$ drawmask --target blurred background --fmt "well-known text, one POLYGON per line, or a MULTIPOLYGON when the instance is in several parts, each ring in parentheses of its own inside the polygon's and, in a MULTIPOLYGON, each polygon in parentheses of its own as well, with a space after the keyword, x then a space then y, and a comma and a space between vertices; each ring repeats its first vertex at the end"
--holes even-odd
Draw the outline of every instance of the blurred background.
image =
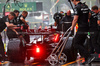
MULTIPOLYGON (((3 10, 2 10, 5 3, 6 5, 6 11, 5 15, 6 13, 6 15, 10 12, 16 9, 17 11, 18 9, 21 13, 23 10, 29 11, 27 12, 29 13, 27 19, 26 17, 27 22, 28 20, 29 22, 30 29, 34 29, 35 27, 38 28, 41 26, 43 27, 41 28, 45 28, 46 26, 54 23, 53 16, 55 12, 56 14, 57 10, 58 12, 63 11, 64 11, 66 14, 67 10, 71 10, 72 14, 73 12, 72 8, 71 8, 69 3, 68 0, 15 0, 15 3, 14 0, 9 0, 9 2, 7 4, 6 3, 7 0, 0 0, 0 17, 4 16, 3 15, 3 10), (58 10, 57 8, 58 6, 58 10)), ((82 0, 82 2, 86 2, 86 3, 89 7, 90 9, 93 5, 97 5, 100 6, 100 0, 82 0)))

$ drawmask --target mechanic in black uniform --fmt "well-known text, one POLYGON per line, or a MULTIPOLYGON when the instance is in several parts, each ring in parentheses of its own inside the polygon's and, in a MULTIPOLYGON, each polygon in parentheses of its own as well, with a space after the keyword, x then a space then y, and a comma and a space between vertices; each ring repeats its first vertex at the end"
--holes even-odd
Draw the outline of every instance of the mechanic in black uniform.
MULTIPOLYGON (((22 25, 24 30, 28 30, 29 27, 26 20, 24 19, 27 17, 28 13, 27 11, 23 11, 21 15, 19 17, 19 22, 18 20, 19 23, 18 24, 22 25)), ((28 34, 24 34, 23 38, 24 38, 27 43, 31 42, 30 41, 30 38, 28 34)))
POLYGON ((94 53, 94 48, 95 50, 95 52, 98 53, 99 55, 100 51, 100 47, 98 43, 97 42, 99 34, 98 27, 98 22, 97 24, 98 16, 97 18, 98 12, 98 6, 93 6, 92 9, 92 11, 90 11, 89 17, 90 15, 89 19, 90 17, 89 21, 90 25, 90 29, 89 30, 91 35, 90 36, 91 44, 90 45, 90 49, 91 47, 90 52, 91 54, 94 53))
POLYGON ((12 12, 11 11, 9 15, 2 18, 0 18, 0 61, 4 61, 5 57, 4 46, 2 41, 1 32, 7 27, 13 30, 15 29, 13 28, 17 28, 17 26, 11 23, 9 23, 11 19, 12 21, 15 17, 15 14, 12 12))
POLYGON ((95 58, 95 57, 90 55, 90 54, 86 49, 83 44, 84 44, 85 40, 87 36, 87 33, 89 29, 88 17, 89 15, 89 10, 88 6, 84 3, 81 3, 80 0, 71 0, 75 6, 74 10, 75 10, 74 18, 72 23, 71 32, 73 30, 77 22, 78 24, 78 30, 74 38, 74 42, 73 40, 74 44, 73 42, 75 49, 77 49, 78 50, 82 58, 83 56, 85 58, 85 62, 81 64, 87 64, 94 60, 95 58))
POLYGON ((16 16, 13 21, 13 22, 16 26, 18 23, 18 17, 20 12, 17 10, 12 11, 14 12, 16 16))
POLYGON ((71 14, 71 11, 69 9, 66 14, 65 12, 65 15, 62 20, 64 24, 63 29, 64 32, 69 28, 71 27, 73 18, 71 14))
MULTIPOLYGON (((18 36, 17 37, 18 33, 19 32, 16 32, 11 29, 7 28, 7 35, 9 40, 13 38, 17 38, 18 36)), ((20 12, 17 10, 12 11, 15 13, 16 17, 15 16, 14 20, 11 21, 13 22, 9 21, 15 25, 17 25, 18 21, 17 18, 20 12)), ((20 29, 16 29, 16 31, 18 30, 20 29)))
POLYGON ((60 11, 60 13, 62 16, 62 17, 66 14, 62 11, 60 11))
POLYGON ((61 21, 64 15, 63 16, 63 12, 62 10, 59 14, 58 12, 54 14, 54 17, 53 17, 55 21, 54 25, 57 26, 57 31, 62 31, 62 25, 61 21))

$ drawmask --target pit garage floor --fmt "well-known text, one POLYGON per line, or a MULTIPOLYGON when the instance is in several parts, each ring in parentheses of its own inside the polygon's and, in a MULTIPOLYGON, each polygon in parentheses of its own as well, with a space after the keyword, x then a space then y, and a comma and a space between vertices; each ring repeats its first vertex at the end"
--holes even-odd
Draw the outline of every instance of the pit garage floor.
MULTIPOLYGON (((35 62, 29 61, 31 62, 26 61, 25 63, 14 63, 7 61, 3 62, 5 63, 0 63, 0 66, 51 66, 53 65, 51 65, 47 62, 35 62)), ((67 64, 61 65, 59 64, 53 66, 99 66, 100 66, 100 61, 98 62, 92 62, 91 64, 81 65, 80 63, 84 61, 83 58, 79 58, 81 59, 77 59, 76 61, 65 63, 67 64)))

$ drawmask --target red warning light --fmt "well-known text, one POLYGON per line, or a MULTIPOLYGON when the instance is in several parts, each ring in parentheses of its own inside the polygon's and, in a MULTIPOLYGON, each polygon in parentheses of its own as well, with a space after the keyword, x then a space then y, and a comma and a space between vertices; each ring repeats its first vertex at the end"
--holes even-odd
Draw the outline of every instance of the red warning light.
POLYGON ((100 54, 99 53, 98 58, 100 58, 100 54))
POLYGON ((45 29, 47 29, 47 26, 45 26, 45 29))
POLYGON ((57 34, 54 39, 56 43, 59 39, 59 34, 57 34))
POLYGON ((36 48, 36 52, 39 53, 40 52, 40 48, 36 48))
POLYGON ((40 26, 39 29, 42 29, 42 26, 40 26))

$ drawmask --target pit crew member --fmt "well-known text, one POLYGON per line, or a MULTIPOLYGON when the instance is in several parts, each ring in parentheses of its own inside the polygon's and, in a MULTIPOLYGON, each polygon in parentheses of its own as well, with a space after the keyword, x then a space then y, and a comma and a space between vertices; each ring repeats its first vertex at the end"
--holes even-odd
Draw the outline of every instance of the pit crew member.
POLYGON ((7 27, 14 30, 14 28, 17 28, 17 26, 11 23, 9 23, 11 19, 12 21, 15 17, 15 16, 14 12, 10 12, 9 15, 2 18, 0 18, 0 58, 1 56, 0 61, 4 61, 5 59, 5 55, 3 42, 2 41, 1 32, 7 27))
MULTIPOLYGON (((27 17, 28 13, 27 11, 23 11, 21 15, 19 17, 19 21, 18 19, 19 23, 18 24, 22 25, 24 30, 27 30, 29 27, 26 20, 24 19, 27 17)), ((28 34, 24 34, 23 38, 24 38, 27 43, 31 42, 30 41, 30 38, 28 34)))
POLYGON ((94 48, 97 54, 98 53, 99 55, 100 51, 100 47, 97 42, 99 34, 98 29, 98 22, 97 24, 98 17, 97 19, 98 11, 98 6, 93 6, 92 9, 92 11, 90 11, 90 17, 89 22, 90 20, 89 24, 90 22, 90 29, 89 30, 91 35, 90 36, 91 43, 90 46, 91 48, 90 53, 95 53, 93 52, 94 48))
MULTIPOLYGON (((18 30, 20 29, 16 29, 16 31, 14 31, 11 29, 7 28, 7 35, 9 40, 13 38, 17 38, 18 36, 17 37, 18 33, 17 30, 18 30)), ((12 11, 15 13, 16 16, 13 21, 12 19, 12 22, 10 20, 10 23, 13 23, 15 25, 17 25, 18 21, 17 19, 20 12, 17 10, 12 11)))
POLYGON ((71 0, 75 6, 74 10, 75 10, 74 18, 72 22, 71 32, 73 30, 77 22, 78 22, 78 30, 74 38, 74 44, 73 42, 75 49, 77 49, 78 50, 81 56, 85 58, 85 62, 81 64, 85 65, 83 64, 88 64, 95 59, 95 57, 90 55, 90 54, 83 45, 83 43, 84 43, 87 36, 87 33, 89 29, 88 17, 89 15, 89 10, 88 6, 84 3, 81 3, 80 0, 71 0))

